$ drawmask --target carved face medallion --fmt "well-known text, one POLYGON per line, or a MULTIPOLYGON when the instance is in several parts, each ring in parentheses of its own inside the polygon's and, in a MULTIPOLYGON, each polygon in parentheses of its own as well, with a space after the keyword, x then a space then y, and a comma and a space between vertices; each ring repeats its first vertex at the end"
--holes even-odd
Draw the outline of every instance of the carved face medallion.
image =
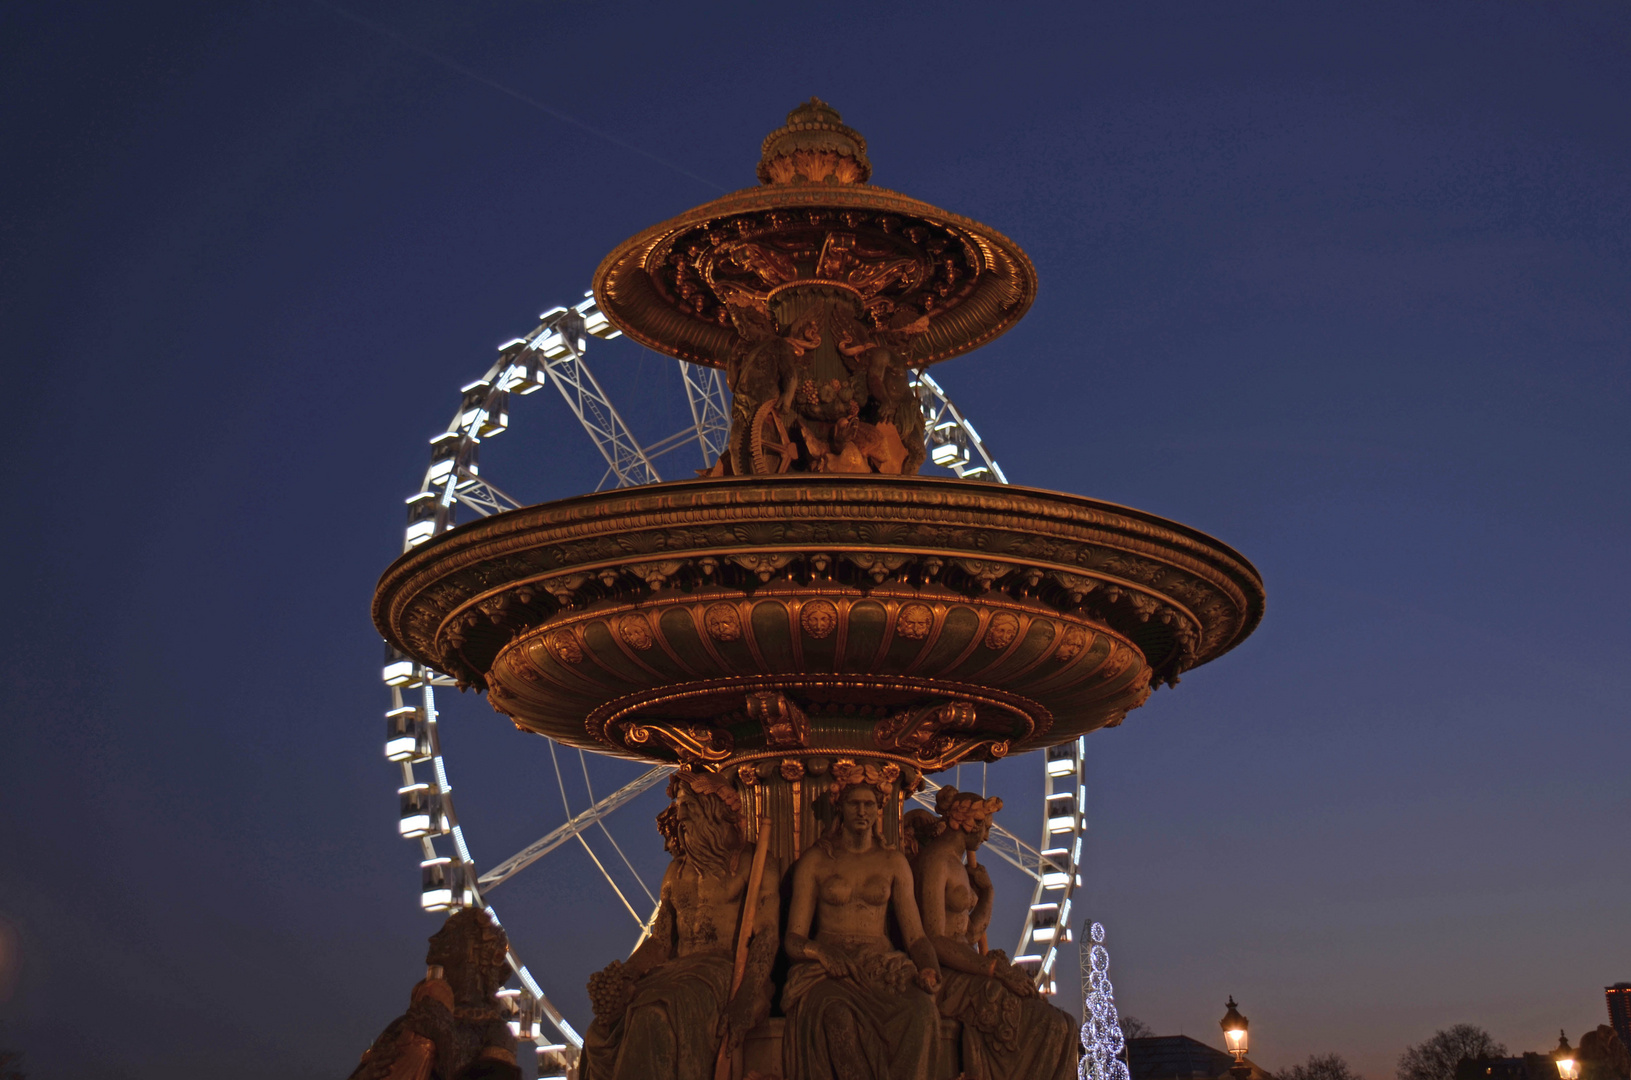
POLYGON ((548 648, 559 661, 565 664, 574 665, 581 663, 583 659, 583 652, 575 637, 567 630, 557 630, 549 635, 547 639, 548 648))
POLYGON ((800 614, 800 623, 805 633, 816 639, 825 639, 833 632, 837 624, 838 612, 834 605, 824 600, 816 600, 804 605, 800 614))
POLYGON ((1088 639, 1085 631, 1078 627, 1071 627, 1066 630, 1061 643, 1054 653, 1054 658, 1060 662, 1068 662, 1081 654, 1086 647, 1088 639))
POLYGON ((630 614, 619 620, 618 627, 619 636, 624 643, 637 650, 643 651, 651 648, 654 642, 650 626, 643 616, 630 614))
POLYGON ((708 634, 717 641, 730 642, 740 639, 742 632, 739 614, 734 606, 722 602, 709 606, 704 613, 704 624, 708 634))
POLYGON ((994 650, 1002 650, 1010 646, 1018 635, 1019 625, 1017 617, 1009 612, 999 612, 993 616, 983 641, 986 648, 994 650))
POLYGON ((897 618, 896 631, 901 637, 913 640, 922 640, 928 636, 933 622, 933 611, 926 605, 918 603, 909 603, 902 607, 897 618))

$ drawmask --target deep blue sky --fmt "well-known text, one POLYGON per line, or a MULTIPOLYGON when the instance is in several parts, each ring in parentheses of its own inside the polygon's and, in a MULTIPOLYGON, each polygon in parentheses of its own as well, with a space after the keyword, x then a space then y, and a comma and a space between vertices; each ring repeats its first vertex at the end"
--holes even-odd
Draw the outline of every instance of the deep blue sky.
MULTIPOLYGON (((1620 4, 723 5, 269 0, 254 5, 12 4, 0 11, 0 301, 7 485, 0 660, 0 945, 0 1042, 22 1047, 37 1077, 336 1077, 405 1001, 434 922, 416 913, 416 854, 394 836, 393 773, 380 756, 382 692, 366 601, 400 543, 401 507, 463 385, 543 309, 578 297, 603 253, 643 226, 752 180, 759 141, 796 102, 818 93, 869 138, 876 181, 995 225, 1031 252, 1042 291, 1025 323, 989 348, 935 369, 1016 481, 1128 503, 1201 527, 1248 554, 1268 581, 1268 618, 1248 644, 1090 742, 1092 831, 1082 911, 1107 923, 1121 1007, 1163 1032, 1213 1037, 1226 993, 1253 1019, 1254 1056, 1270 1068, 1333 1049, 1382 1080, 1401 1048, 1452 1022, 1478 1022, 1518 1051, 1604 1021, 1601 986, 1631 976, 1631 812, 1628 351, 1631 347, 1631 10, 1620 4)), ((583 976, 628 946, 629 922, 580 852, 567 852, 494 897, 530 964, 581 1021, 583 976)), ((453 779, 479 860, 499 859, 562 817, 548 754, 474 700, 447 716, 453 779)), ((600 471, 560 400, 527 397, 484 463, 497 482, 533 499, 592 489, 600 471)), ((672 430, 678 391, 671 364, 619 342, 591 355, 633 424, 651 439, 672 430)), ((1034 760, 992 772, 1015 831, 1035 831, 1034 760)), ((648 799, 617 824, 637 864, 659 863, 648 799)))

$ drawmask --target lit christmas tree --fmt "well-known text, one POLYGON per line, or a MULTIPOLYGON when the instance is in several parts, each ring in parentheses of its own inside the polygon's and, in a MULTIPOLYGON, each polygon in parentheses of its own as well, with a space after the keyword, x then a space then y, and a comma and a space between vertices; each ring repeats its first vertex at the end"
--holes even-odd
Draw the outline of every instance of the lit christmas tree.
POLYGON ((1125 1044, 1114 999, 1113 987, 1108 976, 1109 956, 1103 944, 1105 932, 1101 924, 1092 922, 1088 934, 1092 943, 1088 956, 1088 968, 1084 982, 1085 998, 1081 1033, 1085 1051, 1079 1065, 1079 1077, 1083 1080, 1130 1080, 1128 1067, 1123 1059, 1125 1044))

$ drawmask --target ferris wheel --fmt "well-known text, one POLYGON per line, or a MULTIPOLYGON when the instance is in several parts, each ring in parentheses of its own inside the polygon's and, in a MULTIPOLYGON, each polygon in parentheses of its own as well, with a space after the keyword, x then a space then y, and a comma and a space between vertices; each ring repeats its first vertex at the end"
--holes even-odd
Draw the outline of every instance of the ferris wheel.
MULTIPOLYGON (((519 508, 522 504, 479 474, 480 444, 508 429, 511 401, 553 384, 607 464, 597 490, 661 482, 655 460, 680 447, 697 447, 708 466, 725 450, 729 427, 728 401, 720 371, 678 360, 691 418, 691 424, 659 441, 642 444, 625 422, 584 360, 590 337, 609 341, 621 335, 589 295, 582 302, 546 311, 534 331, 508 342, 482 377, 462 388, 460 403, 446 431, 432 439, 430 461, 419 490, 408 498, 405 552, 471 518, 519 508)), ((479 905, 498 923, 490 897, 500 885, 569 843, 578 842, 646 935, 656 910, 643 917, 584 837, 621 807, 666 780, 673 766, 652 767, 627 784, 572 813, 562 786, 568 820, 544 836, 483 871, 474 860, 455 810, 452 786, 438 735, 436 690, 456 683, 388 646, 382 676, 390 694, 385 757, 399 766, 399 835, 419 844, 422 908, 432 913, 479 905)), ((1046 994, 1055 993, 1059 946, 1069 941, 1072 898, 1081 881, 1082 836, 1085 830, 1084 739, 1079 738, 1043 752, 1042 806, 1039 847, 995 825, 984 849, 1027 877, 1032 893, 1013 955, 1046 994)), ((925 371, 911 379, 926 421, 930 461, 961 479, 1006 484, 1007 479, 973 426, 925 371)), ((514 985, 500 992, 513 1006, 511 1026, 518 1038, 536 1044, 543 1076, 559 1076, 575 1060, 584 1040, 547 995, 512 946, 508 958, 514 985)), ((939 785, 928 781, 914 799, 931 808, 939 785)), ((604 834, 630 871, 634 870, 608 831, 604 834)), ((558 783, 561 775, 555 743, 549 743, 558 783)))

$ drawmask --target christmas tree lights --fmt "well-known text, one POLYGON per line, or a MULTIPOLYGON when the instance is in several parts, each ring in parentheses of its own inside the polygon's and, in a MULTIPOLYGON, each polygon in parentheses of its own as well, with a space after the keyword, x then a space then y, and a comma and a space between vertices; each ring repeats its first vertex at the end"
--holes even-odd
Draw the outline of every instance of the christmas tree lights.
POLYGON ((1105 931, 1100 923, 1092 922, 1087 935, 1092 943, 1088 956, 1088 969, 1084 983, 1085 996, 1081 1034, 1085 1051, 1078 1068, 1080 1080, 1130 1080, 1129 1070, 1123 1058, 1125 1044, 1114 999, 1113 987, 1108 975, 1109 957, 1104 945, 1105 931))

